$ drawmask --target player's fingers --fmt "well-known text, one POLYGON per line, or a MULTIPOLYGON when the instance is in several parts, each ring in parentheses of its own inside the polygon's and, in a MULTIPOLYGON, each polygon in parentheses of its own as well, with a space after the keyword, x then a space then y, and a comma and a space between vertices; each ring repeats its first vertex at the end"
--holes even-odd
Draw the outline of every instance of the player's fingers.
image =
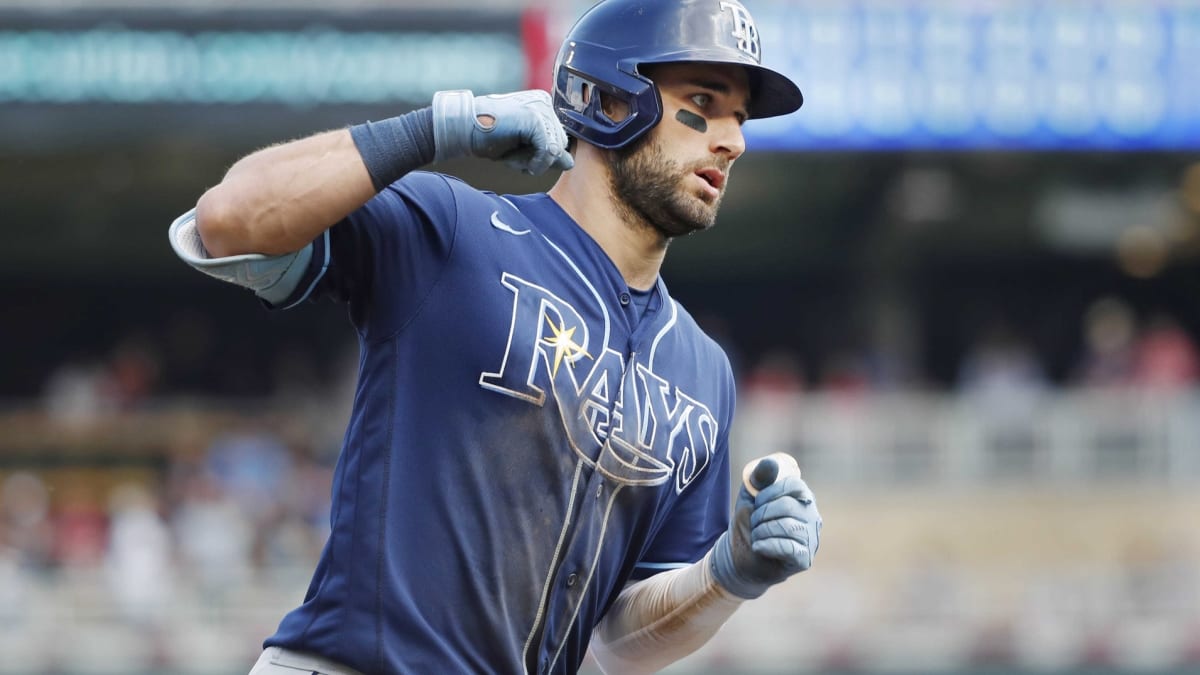
POLYGON ((536 151, 532 146, 522 146, 509 151, 500 157, 506 166, 519 171, 530 173, 530 164, 535 157, 536 151))
POLYGON ((543 174, 548 170, 553 161, 553 155, 543 148, 539 148, 534 150, 531 157, 527 163, 525 170, 528 174, 536 176, 543 174))
POLYGON ((559 155, 564 151, 565 139, 554 133, 562 128, 556 121, 548 119, 543 111, 538 111, 530 118, 523 134, 522 143, 517 150, 521 152, 524 163, 522 170, 531 175, 540 175, 549 169, 559 155))
POLYGON ((553 149, 548 144, 544 128, 535 120, 529 124, 523 136, 523 140, 520 144, 506 152, 502 157, 505 163, 512 168, 519 170, 531 175, 540 175, 546 171, 554 160, 552 153, 553 149))
POLYGON ((775 561, 794 571, 803 571, 809 569, 812 564, 812 554, 807 546, 793 540, 785 538, 757 540, 752 545, 752 549, 755 554, 763 558, 775 561))
POLYGON ((751 542, 777 538, 787 538, 806 545, 814 555, 819 549, 823 522, 819 514, 814 511, 807 511, 798 516, 786 515, 780 517, 752 522, 750 534, 751 542))
POLYGON ((553 157, 553 165, 562 170, 568 170, 574 167, 574 159, 568 150, 569 140, 567 132, 551 109, 548 133, 551 139, 549 149, 553 157))
POLYGON ((567 134, 551 108, 548 104, 539 116, 540 127, 533 135, 531 140, 533 145, 539 150, 538 164, 537 168, 539 173, 543 172, 552 166, 556 166, 563 170, 572 168, 574 164, 573 158, 567 150, 568 141, 567 134))
POLYGON ((554 158, 552 166, 564 171, 572 169, 575 163, 572 155, 564 147, 554 158))
POLYGON ((759 506, 786 496, 791 497, 803 504, 810 504, 815 502, 815 496, 804 480, 798 475, 785 475, 771 485, 761 490, 755 498, 755 504, 759 506))
POLYGON ((811 531, 805 521, 792 518, 783 518, 765 522, 751 528, 751 542, 772 539, 788 539, 807 546, 809 541, 811 531))
POLYGON ((770 501, 754 509, 750 517, 750 527, 755 527, 762 523, 780 519, 789 518, 804 522, 813 522, 818 516, 812 503, 805 504, 792 497, 786 496, 770 501))
POLYGON ((564 170, 574 167, 573 157, 562 148, 551 148, 529 147, 521 149, 523 170, 532 175, 540 175, 552 167, 557 167, 564 170))

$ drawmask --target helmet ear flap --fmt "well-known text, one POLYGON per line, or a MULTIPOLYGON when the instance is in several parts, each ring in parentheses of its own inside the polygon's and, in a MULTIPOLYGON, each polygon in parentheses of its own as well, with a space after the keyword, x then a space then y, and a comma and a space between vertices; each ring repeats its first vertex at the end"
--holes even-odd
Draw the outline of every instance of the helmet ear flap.
MULTIPOLYGON (((594 81, 577 73, 568 72, 564 86, 559 89, 559 102, 566 104, 574 114, 573 118, 591 120, 593 124, 603 129, 613 130, 618 126, 619 122, 608 115, 604 108, 604 98, 594 81)), ((560 117, 565 113, 561 104, 558 109, 560 117)))
POLYGON ((618 60, 607 48, 589 44, 572 44, 568 61, 557 66, 554 100, 557 113, 569 134, 600 147, 610 149, 621 147, 638 138, 656 124, 661 116, 661 101, 656 87, 646 78, 637 74, 634 64, 612 66, 618 60), (605 72, 606 62, 610 71, 605 80, 592 74, 605 72))
POLYGON ((582 82, 580 97, 584 104, 582 112, 589 117, 601 123, 606 123, 614 128, 629 118, 631 111, 631 103, 623 97, 605 91, 585 78, 579 78, 582 82))
POLYGON ((599 98, 599 109, 597 114, 601 116, 613 124, 618 124, 628 119, 631 114, 631 106, 629 102, 619 97, 606 94, 604 92, 597 90, 595 95, 599 98))
POLYGON ((613 101, 621 101, 616 97, 603 93, 596 83, 587 78, 575 73, 569 73, 564 93, 565 100, 575 111, 601 123, 607 122, 611 126, 615 127, 628 116, 628 104, 623 104, 624 114, 614 115, 608 111, 614 106, 613 101))
POLYGON ((590 104, 595 85, 592 81, 573 72, 567 71, 565 82, 559 89, 560 102, 564 103, 576 112, 584 113, 590 104))

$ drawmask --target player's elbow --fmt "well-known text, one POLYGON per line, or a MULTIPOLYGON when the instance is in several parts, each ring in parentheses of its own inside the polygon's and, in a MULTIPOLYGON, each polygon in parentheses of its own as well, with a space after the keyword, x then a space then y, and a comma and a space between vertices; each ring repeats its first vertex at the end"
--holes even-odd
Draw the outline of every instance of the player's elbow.
POLYGON ((225 187, 218 185, 206 191, 197 202, 195 215, 197 231, 206 250, 212 258, 258 252, 254 250, 250 229, 238 206, 225 187))

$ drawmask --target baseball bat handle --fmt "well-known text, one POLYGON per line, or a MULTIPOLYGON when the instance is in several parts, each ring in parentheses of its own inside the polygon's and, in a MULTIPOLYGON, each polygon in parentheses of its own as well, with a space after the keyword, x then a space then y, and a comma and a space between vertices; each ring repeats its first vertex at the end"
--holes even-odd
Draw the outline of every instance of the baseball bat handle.
POLYGON ((750 495, 756 497, 758 492, 772 485, 779 479, 781 475, 800 474, 800 470, 794 458, 786 453, 775 453, 748 463, 743 470, 743 484, 750 495))

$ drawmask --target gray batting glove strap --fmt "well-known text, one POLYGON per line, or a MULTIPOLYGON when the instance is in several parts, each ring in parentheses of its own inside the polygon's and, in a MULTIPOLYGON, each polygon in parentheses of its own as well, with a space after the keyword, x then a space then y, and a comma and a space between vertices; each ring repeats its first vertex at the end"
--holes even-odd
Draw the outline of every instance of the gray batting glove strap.
POLYGON ((790 475, 762 490, 753 498, 743 486, 739 493, 730 529, 718 540, 711 560, 714 578, 733 594, 746 599, 758 598, 771 586, 811 567, 819 542, 822 521, 812 492, 799 475, 790 475))
POLYGON ((540 175, 553 166, 565 170, 574 167, 573 159, 566 149, 567 136, 553 109, 550 94, 541 90, 529 90, 507 94, 476 97, 469 89, 436 92, 432 104, 435 153, 435 161, 467 156, 503 161, 506 165, 531 175, 540 175))

